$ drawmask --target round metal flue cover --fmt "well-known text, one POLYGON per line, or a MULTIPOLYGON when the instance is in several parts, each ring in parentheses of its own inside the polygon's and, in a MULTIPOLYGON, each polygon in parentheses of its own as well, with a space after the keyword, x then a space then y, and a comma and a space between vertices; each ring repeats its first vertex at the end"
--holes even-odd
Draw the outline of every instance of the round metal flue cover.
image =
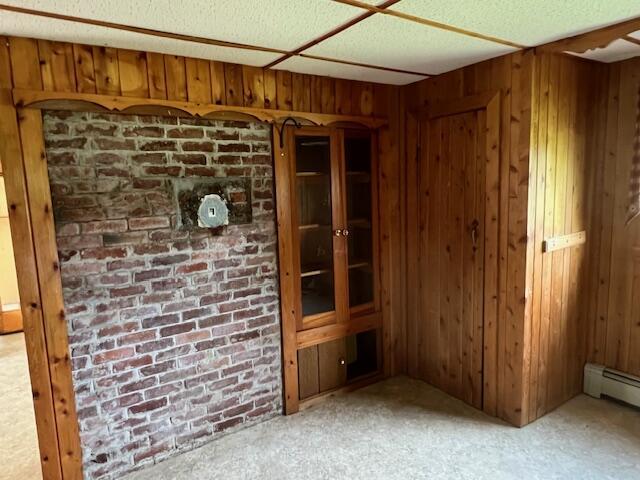
POLYGON ((228 213, 228 208, 225 200, 216 194, 211 194, 203 196, 198 211, 198 225, 203 228, 214 228, 226 225, 229 223, 228 213))

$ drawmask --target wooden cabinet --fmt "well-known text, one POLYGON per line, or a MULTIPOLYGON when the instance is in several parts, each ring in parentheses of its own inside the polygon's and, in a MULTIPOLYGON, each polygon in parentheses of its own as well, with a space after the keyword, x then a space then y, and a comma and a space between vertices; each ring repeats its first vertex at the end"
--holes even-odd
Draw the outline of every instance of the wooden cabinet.
MULTIPOLYGON (((379 280, 377 168, 375 153, 376 134, 368 130, 310 127, 294 128, 285 129, 282 149, 276 149, 276 189, 277 193, 285 370, 285 387, 287 391, 287 412, 297 411, 299 401, 342 387, 356 378, 348 375, 349 341, 354 347, 357 334, 371 330, 376 338, 381 324, 379 280)), ((378 371, 379 351, 367 360, 375 365, 367 373, 378 371)))

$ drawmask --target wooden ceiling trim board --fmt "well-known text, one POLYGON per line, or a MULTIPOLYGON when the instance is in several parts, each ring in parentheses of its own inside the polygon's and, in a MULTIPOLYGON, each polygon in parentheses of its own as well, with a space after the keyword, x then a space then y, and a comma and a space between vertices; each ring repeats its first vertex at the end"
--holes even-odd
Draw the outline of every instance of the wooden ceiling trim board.
POLYGON ((342 32, 377 13, 382 12, 387 8, 400 1, 401 0, 388 0, 373 10, 366 9, 368 11, 342 25, 319 37, 308 42, 294 50, 286 53, 280 58, 275 60, 262 68, 272 68, 276 65, 294 56, 298 55, 305 50, 310 48, 317 44, 342 32))
POLYGON ((414 75, 418 75, 424 77, 435 76, 431 74, 400 69, 369 64, 337 59, 328 57, 300 53, 296 56, 312 59, 325 61, 347 65, 356 66, 374 69, 391 72, 409 74, 414 75))
POLYGON ((273 53, 282 54, 287 54, 288 52, 284 50, 252 45, 224 41, 163 31, 130 26, 122 24, 78 17, 13 6, 4 4, 0 4, 0 10, 49 18, 115 29, 142 34, 209 45, 273 53))
POLYGON ((623 38, 636 31, 640 30, 640 16, 636 18, 578 35, 552 42, 536 47, 536 52, 563 52, 584 53, 589 50, 597 48, 603 48, 616 40, 623 38))
POLYGON ((380 6, 375 6, 356 0, 334 0, 332 1, 365 9, 373 13, 379 13, 391 16, 432 27, 460 34, 474 38, 480 39, 519 49, 524 49, 529 47, 511 41, 475 32, 450 25, 398 11, 380 6))
POLYGON ((639 46, 640 46, 640 40, 635 38, 628 35, 625 35, 622 39, 628 42, 633 43, 639 46))

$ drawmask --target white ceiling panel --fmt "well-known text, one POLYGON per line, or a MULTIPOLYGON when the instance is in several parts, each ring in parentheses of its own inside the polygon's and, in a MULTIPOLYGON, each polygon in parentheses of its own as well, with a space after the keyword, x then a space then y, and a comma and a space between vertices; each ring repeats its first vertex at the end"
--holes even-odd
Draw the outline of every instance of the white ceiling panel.
POLYGON ((534 46, 599 28, 604 26, 640 16, 640 0, 454 0, 402 0, 390 9, 443 23, 527 46, 534 46))
POLYGON ((376 14, 343 32, 312 47, 303 53, 367 64, 378 65, 415 72, 435 75, 463 66, 512 52, 514 48, 400 19, 388 15, 376 14))
MULTIPOLYGON (((113 0, 2 0, 4 4, 37 10, 128 25, 138 27, 284 50, 293 50, 362 14, 365 10, 327 0, 113 0)), ((114 30, 114 38, 122 34, 114 30)))
POLYGON ((114 31, 113 29, 60 20, 2 11, 0 15, 0 34, 11 35, 102 46, 106 46, 156 52, 200 58, 220 60, 226 62, 239 63, 256 66, 262 66, 280 57, 281 54, 201 44, 124 31, 114 31))
POLYGON ((349 65, 302 57, 296 57, 292 57, 278 64, 275 68, 299 73, 303 73, 370 82, 383 83, 397 85, 403 85, 415 82, 428 77, 388 71, 364 67, 349 65))
POLYGON ((620 61, 635 57, 640 56, 640 45, 623 40, 616 40, 604 48, 594 49, 581 54, 573 54, 581 57, 602 62, 608 63, 620 61))

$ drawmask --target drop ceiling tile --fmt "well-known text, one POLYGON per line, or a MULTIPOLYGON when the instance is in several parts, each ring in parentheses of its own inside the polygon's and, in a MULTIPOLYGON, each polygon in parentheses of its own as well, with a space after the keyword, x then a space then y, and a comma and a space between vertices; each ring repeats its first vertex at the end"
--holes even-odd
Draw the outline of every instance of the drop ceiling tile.
POLYGON ((396 85, 403 85, 415 82, 428 77, 395 72, 392 72, 364 67, 344 64, 327 61, 296 56, 288 59, 279 64, 274 68, 301 73, 328 76, 338 78, 396 85))
POLYGON ((313 55, 393 68, 415 72, 434 75, 515 51, 514 48, 471 37, 381 14, 376 14, 346 30, 312 47, 304 52, 313 55))
POLYGON ((638 40, 640 40, 640 31, 635 31, 637 32, 630 33, 629 36, 634 38, 638 40))
POLYGON ((571 36, 640 16, 640 0, 454 0, 402 0, 390 8, 394 10, 510 41, 523 45, 532 46, 571 36))
POLYGON ((635 57, 640 56, 640 45, 623 40, 616 40, 604 48, 593 49, 581 54, 574 54, 574 55, 593 60, 608 63, 620 61, 635 57))
POLYGON ((280 54, 274 53, 208 45, 124 31, 119 31, 104 27, 100 27, 61 20, 52 19, 17 13, 6 12, 0 12, 0 34, 70 42, 101 46, 106 46, 163 53, 183 56, 218 60, 226 62, 239 63, 256 66, 262 66, 280 57, 280 54))
POLYGON ((285 50, 292 50, 324 34, 362 14, 363 9, 327 0, 191 0, 187 1, 161 0, 7 0, 2 3, 20 7, 158 30, 285 50))

